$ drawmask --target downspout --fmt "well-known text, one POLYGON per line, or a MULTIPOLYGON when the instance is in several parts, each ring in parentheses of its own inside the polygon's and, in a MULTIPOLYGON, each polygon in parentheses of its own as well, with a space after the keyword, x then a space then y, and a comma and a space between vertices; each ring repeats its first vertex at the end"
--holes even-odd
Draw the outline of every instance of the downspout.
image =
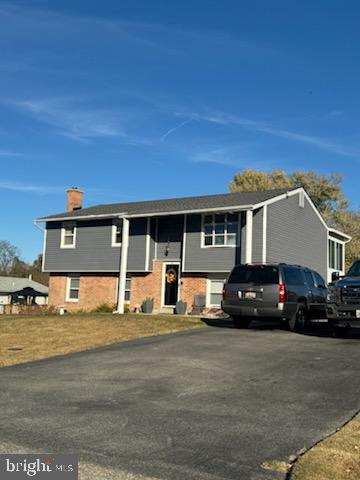
POLYGON ((246 213, 246 232, 245 259, 245 263, 247 264, 251 264, 252 262, 252 253, 253 231, 253 211, 251 210, 247 210, 246 213))
POLYGON ((126 283, 127 263, 128 255, 129 233, 129 219, 124 217, 122 219, 123 223, 122 226, 122 236, 121 249, 120 260, 119 273, 118 292, 117 309, 115 313, 122 314, 124 313, 125 301, 125 289, 126 283))
POLYGON ((263 242, 262 249, 262 263, 266 265, 267 259, 267 220, 268 206, 265 204, 263 207, 263 227, 262 225, 263 230, 262 235, 263 233, 262 244, 263 242))

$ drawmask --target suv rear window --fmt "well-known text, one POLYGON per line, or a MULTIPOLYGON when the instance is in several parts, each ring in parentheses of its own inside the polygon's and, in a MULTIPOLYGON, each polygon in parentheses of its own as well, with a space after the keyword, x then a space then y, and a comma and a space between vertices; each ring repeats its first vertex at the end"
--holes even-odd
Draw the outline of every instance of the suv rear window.
POLYGON ((285 283, 288 285, 304 285, 304 278, 303 278, 301 270, 299 268, 291 267, 284 267, 283 272, 284 270, 285 283))
POLYGON ((264 266, 260 265, 258 266, 238 266, 234 268, 229 277, 228 283, 243 283, 266 284, 279 284, 279 273, 277 267, 269 266, 264 266))

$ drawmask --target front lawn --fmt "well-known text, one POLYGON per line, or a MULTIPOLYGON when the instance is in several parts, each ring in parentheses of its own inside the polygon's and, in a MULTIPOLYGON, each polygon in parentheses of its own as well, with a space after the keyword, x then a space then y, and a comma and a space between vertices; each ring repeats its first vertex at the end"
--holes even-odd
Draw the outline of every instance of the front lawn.
POLYGON ((111 314, 69 314, 64 316, 54 315, 24 316, 0 316, 0 367, 12 365, 64 354, 85 350, 122 341, 161 334, 165 334, 187 329, 200 327, 204 325, 199 318, 184 316, 128 314, 123 315, 111 314))
POLYGON ((360 413, 338 432, 321 442, 302 456, 295 464, 291 476, 291 480, 360 480, 360 413))

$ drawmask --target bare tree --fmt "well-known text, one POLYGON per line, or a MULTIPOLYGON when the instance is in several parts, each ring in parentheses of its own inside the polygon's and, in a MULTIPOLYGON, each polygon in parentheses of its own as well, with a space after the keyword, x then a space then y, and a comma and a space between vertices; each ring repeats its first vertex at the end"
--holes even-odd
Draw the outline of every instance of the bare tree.
POLYGON ((19 259, 20 253, 17 247, 16 247, 6 240, 0 240, 0 275, 11 275, 13 267, 16 261, 19 259))

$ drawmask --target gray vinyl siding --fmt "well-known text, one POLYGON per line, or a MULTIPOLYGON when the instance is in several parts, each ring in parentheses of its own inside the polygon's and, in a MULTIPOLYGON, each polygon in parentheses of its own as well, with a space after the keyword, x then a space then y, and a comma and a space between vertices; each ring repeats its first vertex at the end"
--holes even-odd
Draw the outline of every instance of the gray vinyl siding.
POLYGON ((156 225, 157 221, 156 218, 151 218, 150 221, 150 242, 149 263, 149 271, 153 271, 153 260, 155 259, 156 249, 156 240, 155 242, 156 234, 156 229, 157 229, 156 225))
POLYGON ((131 272, 134 271, 142 271, 146 270, 146 247, 147 225, 147 218, 138 218, 136 219, 130 219, 129 238, 128 259, 127 266, 127 271, 131 272))
MULTIPOLYGON (((109 219, 103 221, 85 221, 77 222, 76 241, 76 248, 60 248, 61 238, 61 223, 47 223, 47 229, 45 255, 44 270, 51 272, 119 272, 121 247, 112 247, 112 223, 109 219)), ((146 240, 146 219, 131 219, 129 233, 128 271, 145 271, 146 240)))
POLYGON ((281 262, 297 264, 309 267, 318 271, 326 280, 327 276, 327 230, 305 197, 305 208, 299 207, 299 195, 294 195, 272 204, 268 205, 267 232, 267 262, 281 262))
POLYGON ((181 259, 182 253, 183 225, 184 219, 183 214, 179 216, 166 216, 158 218, 157 241, 157 260, 177 260, 181 259))
POLYGON ((263 208, 259 208, 253 212, 253 241, 252 262, 262 262, 263 242, 263 208))
POLYGON ((201 248, 201 239, 202 219, 201 215, 187 215, 185 251, 185 259, 183 265, 183 272, 229 272, 236 263, 240 263, 241 251, 240 243, 238 238, 238 247, 217 247, 201 248))

